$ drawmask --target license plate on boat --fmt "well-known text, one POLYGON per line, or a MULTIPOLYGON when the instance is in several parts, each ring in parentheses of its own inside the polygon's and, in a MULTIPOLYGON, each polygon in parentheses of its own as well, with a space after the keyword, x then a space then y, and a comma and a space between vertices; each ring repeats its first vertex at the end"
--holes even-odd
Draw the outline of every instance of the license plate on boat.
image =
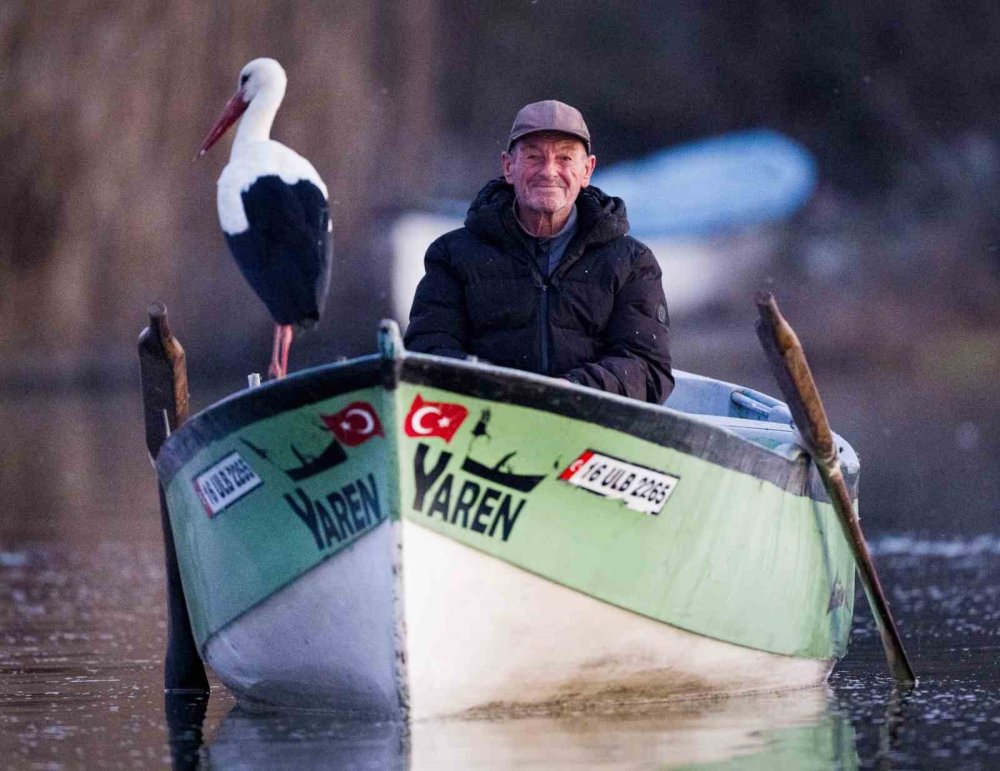
POLYGON ((628 508, 654 515, 659 514, 680 478, 587 449, 562 472, 560 479, 570 484, 607 498, 622 500, 628 508))
POLYGON ((195 491, 211 519, 262 484, 262 480, 237 451, 225 457, 197 476, 193 483, 195 491))

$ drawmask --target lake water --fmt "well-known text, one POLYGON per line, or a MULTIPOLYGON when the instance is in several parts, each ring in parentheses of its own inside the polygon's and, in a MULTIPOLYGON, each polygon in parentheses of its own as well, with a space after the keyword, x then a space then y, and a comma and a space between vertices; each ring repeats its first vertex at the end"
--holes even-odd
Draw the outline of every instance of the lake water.
MULTIPOLYGON (((632 712, 498 721, 449 721, 420 723, 407 730, 396 724, 341 724, 319 714, 249 712, 216 682, 210 698, 164 701, 161 670, 164 637, 162 548, 153 474, 143 447, 139 402, 134 394, 61 394, 11 397, 0 403, 0 423, 6 431, 0 461, 0 766, 15 768, 142 768, 160 766, 238 768, 611 768, 634 769, 729 766, 759 768, 996 768, 1000 760, 1000 538, 972 532, 927 536, 896 526, 875 532, 866 519, 880 573, 921 683, 913 693, 896 693, 886 673, 880 642, 863 598, 859 595, 851 649, 824 688, 764 696, 658 705, 632 712)), ((995 478, 985 481, 981 512, 955 512, 962 521, 996 521, 995 478)), ((888 521, 899 522, 905 513, 895 512, 888 521)))

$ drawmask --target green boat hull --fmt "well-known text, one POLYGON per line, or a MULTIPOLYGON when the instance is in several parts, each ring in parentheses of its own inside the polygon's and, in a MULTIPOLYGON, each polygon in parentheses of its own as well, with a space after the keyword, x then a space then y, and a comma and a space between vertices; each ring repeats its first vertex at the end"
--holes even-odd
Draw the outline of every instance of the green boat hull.
MULTIPOLYGON (((319 368, 236 395, 194 417, 166 443, 157 463, 166 494, 196 643, 216 669, 240 670, 227 684, 252 697, 270 698, 255 682, 280 681, 281 698, 311 693, 322 702, 334 693, 354 711, 407 711, 421 681, 434 679, 435 667, 451 671, 463 706, 509 703, 508 696, 477 700, 477 682, 461 683, 462 666, 423 660, 448 646, 424 618, 459 627, 465 613, 485 629, 484 607, 506 613, 502 591, 484 583, 469 600, 461 586, 486 575, 505 586, 536 586, 555 608, 578 596, 588 603, 579 613, 614 612, 608 623, 668 628, 754 653, 817 662, 821 679, 846 651, 855 595, 853 560, 815 469, 785 424, 726 415, 698 415, 623 399, 543 377, 483 365, 389 350, 387 354, 319 368), (289 662, 303 645, 311 648, 308 665, 258 677, 270 649, 289 662), (306 587, 340 612, 320 621, 300 604, 306 587), (244 623, 255 624, 236 644, 228 640, 224 662, 211 646, 244 623), (337 689, 358 658, 370 671, 345 691, 337 689), (266 648, 234 658, 233 650, 251 647, 263 636, 266 648), (431 563, 460 559, 465 575, 431 563), (276 635, 264 634, 254 616, 269 618, 276 635), (313 623, 335 630, 311 639, 313 623), (337 650, 321 650, 335 633, 337 650), (459 602, 475 602, 475 609, 452 608, 459 602), (325 657, 337 663, 323 676, 325 657)), ((493 644, 518 646, 518 667, 530 665, 533 625, 555 617, 545 606, 497 633, 520 635, 493 644)), ((681 403, 699 389, 718 382, 678 378, 681 403)), ((463 646, 448 655, 469 658, 468 678, 479 679, 474 652, 463 646)), ((641 682, 641 665, 621 681, 641 682)), ((856 491, 857 463, 847 473, 856 491)), ((573 693, 608 693, 576 686, 573 693)), ((565 650, 577 645, 567 629, 565 650)), ((572 677, 587 669, 581 659, 572 677)))

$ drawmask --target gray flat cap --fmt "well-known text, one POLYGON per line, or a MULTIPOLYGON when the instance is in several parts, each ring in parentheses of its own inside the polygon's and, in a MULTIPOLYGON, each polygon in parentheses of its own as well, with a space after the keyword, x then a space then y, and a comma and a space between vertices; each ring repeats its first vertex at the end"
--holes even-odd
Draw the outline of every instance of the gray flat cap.
POLYGON ((553 131, 568 134, 578 138, 584 143, 587 153, 590 154, 590 134, 582 115, 576 108, 556 100, 546 100, 525 105, 516 115, 511 130, 508 145, 508 153, 515 141, 531 133, 542 131, 553 131))

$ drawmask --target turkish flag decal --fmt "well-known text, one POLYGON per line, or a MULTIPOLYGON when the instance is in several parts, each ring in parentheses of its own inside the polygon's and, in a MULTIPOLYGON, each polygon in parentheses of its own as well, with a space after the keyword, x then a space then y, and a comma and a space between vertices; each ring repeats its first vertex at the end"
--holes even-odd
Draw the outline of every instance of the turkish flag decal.
POLYGON ((461 404, 425 401, 418 393, 413 403, 406 418, 404 427, 407 436, 417 438, 440 437, 449 442, 468 415, 468 409, 461 404))
POLYGON ((359 401, 350 404, 335 414, 320 416, 323 421, 341 443, 347 446, 357 446, 376 435, 384 437, 384 432, 377 414, 373 406, 366 402, 359 401))

